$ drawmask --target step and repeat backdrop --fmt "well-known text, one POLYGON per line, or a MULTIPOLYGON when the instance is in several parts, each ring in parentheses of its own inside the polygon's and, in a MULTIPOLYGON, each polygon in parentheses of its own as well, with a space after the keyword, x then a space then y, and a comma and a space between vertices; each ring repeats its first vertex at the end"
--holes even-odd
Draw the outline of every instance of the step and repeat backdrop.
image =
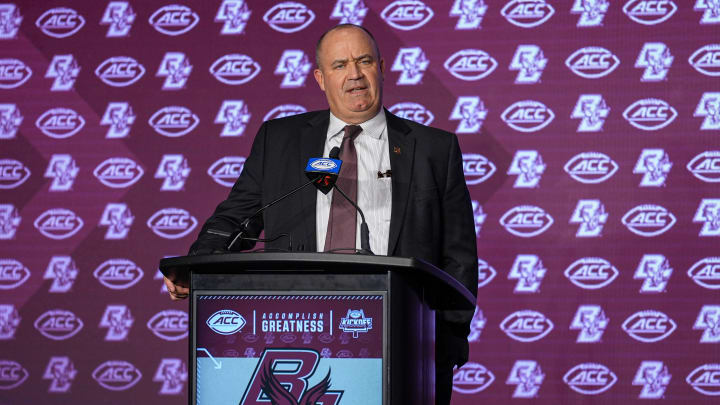
MULTIPOLYGON (((466 178, 473 202, 479 258, 478 303, 472 324, 470 361, 455 372, 453 404, 567 404, 648 403, 713 404, 720 400, 720 4, 714 0, 474 0, 194 1, 27 0, 0 3, 0 404, 176 404, 188 401, 188 303, 170 301, 156 266, 162 257, 184 255, 214 206, 225 197, 241 170, 255 133, 264 120, 327 107, 312 77, 315 41, 328 27, 345 22, 364 25, 374 33, 385 61, 385 106, 396 115, 457 133, 461 144, 466 178)), ((234 354, 239 357, 258 357, 250 342, 234 354)), ((323 357, 338 356, 329 348, 323 357)))

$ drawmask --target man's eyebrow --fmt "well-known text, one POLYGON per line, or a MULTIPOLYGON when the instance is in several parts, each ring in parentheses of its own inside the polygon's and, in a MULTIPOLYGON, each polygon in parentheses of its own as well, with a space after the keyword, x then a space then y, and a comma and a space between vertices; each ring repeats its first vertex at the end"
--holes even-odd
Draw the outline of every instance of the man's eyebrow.
MULTIPOLYGON (((373 58, 371 54, 365 54, 358 56, 359 57, 352 59, 355 61, 359 61, 363 59, 370 58, 372 59, 373 58)), ((348 59, 335 59, 331 64, 331 65, 340 64, 344 64, 348 62, 348 59)))

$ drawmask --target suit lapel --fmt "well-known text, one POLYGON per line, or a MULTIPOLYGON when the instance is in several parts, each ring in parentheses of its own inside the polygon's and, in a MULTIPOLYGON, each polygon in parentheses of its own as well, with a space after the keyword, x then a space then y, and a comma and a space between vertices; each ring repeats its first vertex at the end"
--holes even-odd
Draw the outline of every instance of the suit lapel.
POLYGON ((385 110, 388 133, 390 162, 392 173, 392 204, 388 243, 388 255, 394 255, 407 207, 411 181, 414 156, 415 140, 410 134, 411 130, 402 120, 385 110))
MULTIPOLYGON (((313 116, 301 130, 299 140, 300 140, 299 155, 301 164, 304 166, 309 158, 322 156, 329 123, 329 111, 325 110, 313 116)), ((315 187, 307 187, 300 191, 301 206, 307 210, 303 212, 305 232, 304 235, 305 251, 313 252, 317 250, 316 243, 316 207, 317 191, 315 187)), ((299 184, 309 181, 303 171, 299 172, 299 184)))

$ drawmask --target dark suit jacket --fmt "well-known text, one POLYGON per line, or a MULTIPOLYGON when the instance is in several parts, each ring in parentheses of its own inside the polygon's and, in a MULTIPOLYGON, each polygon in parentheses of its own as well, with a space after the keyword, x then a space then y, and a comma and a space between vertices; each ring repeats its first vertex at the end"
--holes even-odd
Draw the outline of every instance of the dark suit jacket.
MULTIPOLYGON (((420 258, 434 264, 452 276, 474 293, 477 289, 477 253, 471 202, 464 179, 461 154, 456 135, 397 117, 386 110, 392 179, 392 203, 388 255, 420 258)), ((208 253, 223 246, 225 239, 205 232, 209 228, 233 232, 243 220, 265 204, 307 181, 303 170, 309 157, 322 157, 329 120, 329 110, 306 113, 265 122, 259 130, 241 174, 226 200, 220 203, 201 231, 198 239, 191 248, 191 254, 208 253)), ((316 188, 307 186, 302 191, 266 210, 261 218, 253 222, 252 232, 258 234, 263 228, 268 239, 285 232, 293 236, 293 250, 316 252, 316 188)), ((467 362, 469 325, 473 311, 442 311, 438 315, 437 333, 443 333, 444 341, 451 341, 448 354, 458 365, 467 362)), ((287 241, 282 239, 265 247, 287 248, 287 241)))

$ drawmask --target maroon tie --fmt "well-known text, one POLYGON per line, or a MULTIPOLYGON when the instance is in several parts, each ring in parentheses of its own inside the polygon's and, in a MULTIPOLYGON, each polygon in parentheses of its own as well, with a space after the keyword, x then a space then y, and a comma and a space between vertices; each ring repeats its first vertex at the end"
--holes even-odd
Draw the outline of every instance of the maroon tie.
MULTIPOLYGON (((325 242, 325 251, 336 249, 356 249, 357 210, 339 193, 334 192, 331 205, 325 242)), ((343 161, 341 171, 336 183, 353 201, 357 201, 357 156, 354 141, 358 134, 362 131, 362 127, 355 125, 345 126, 339 159, 343 161)))

